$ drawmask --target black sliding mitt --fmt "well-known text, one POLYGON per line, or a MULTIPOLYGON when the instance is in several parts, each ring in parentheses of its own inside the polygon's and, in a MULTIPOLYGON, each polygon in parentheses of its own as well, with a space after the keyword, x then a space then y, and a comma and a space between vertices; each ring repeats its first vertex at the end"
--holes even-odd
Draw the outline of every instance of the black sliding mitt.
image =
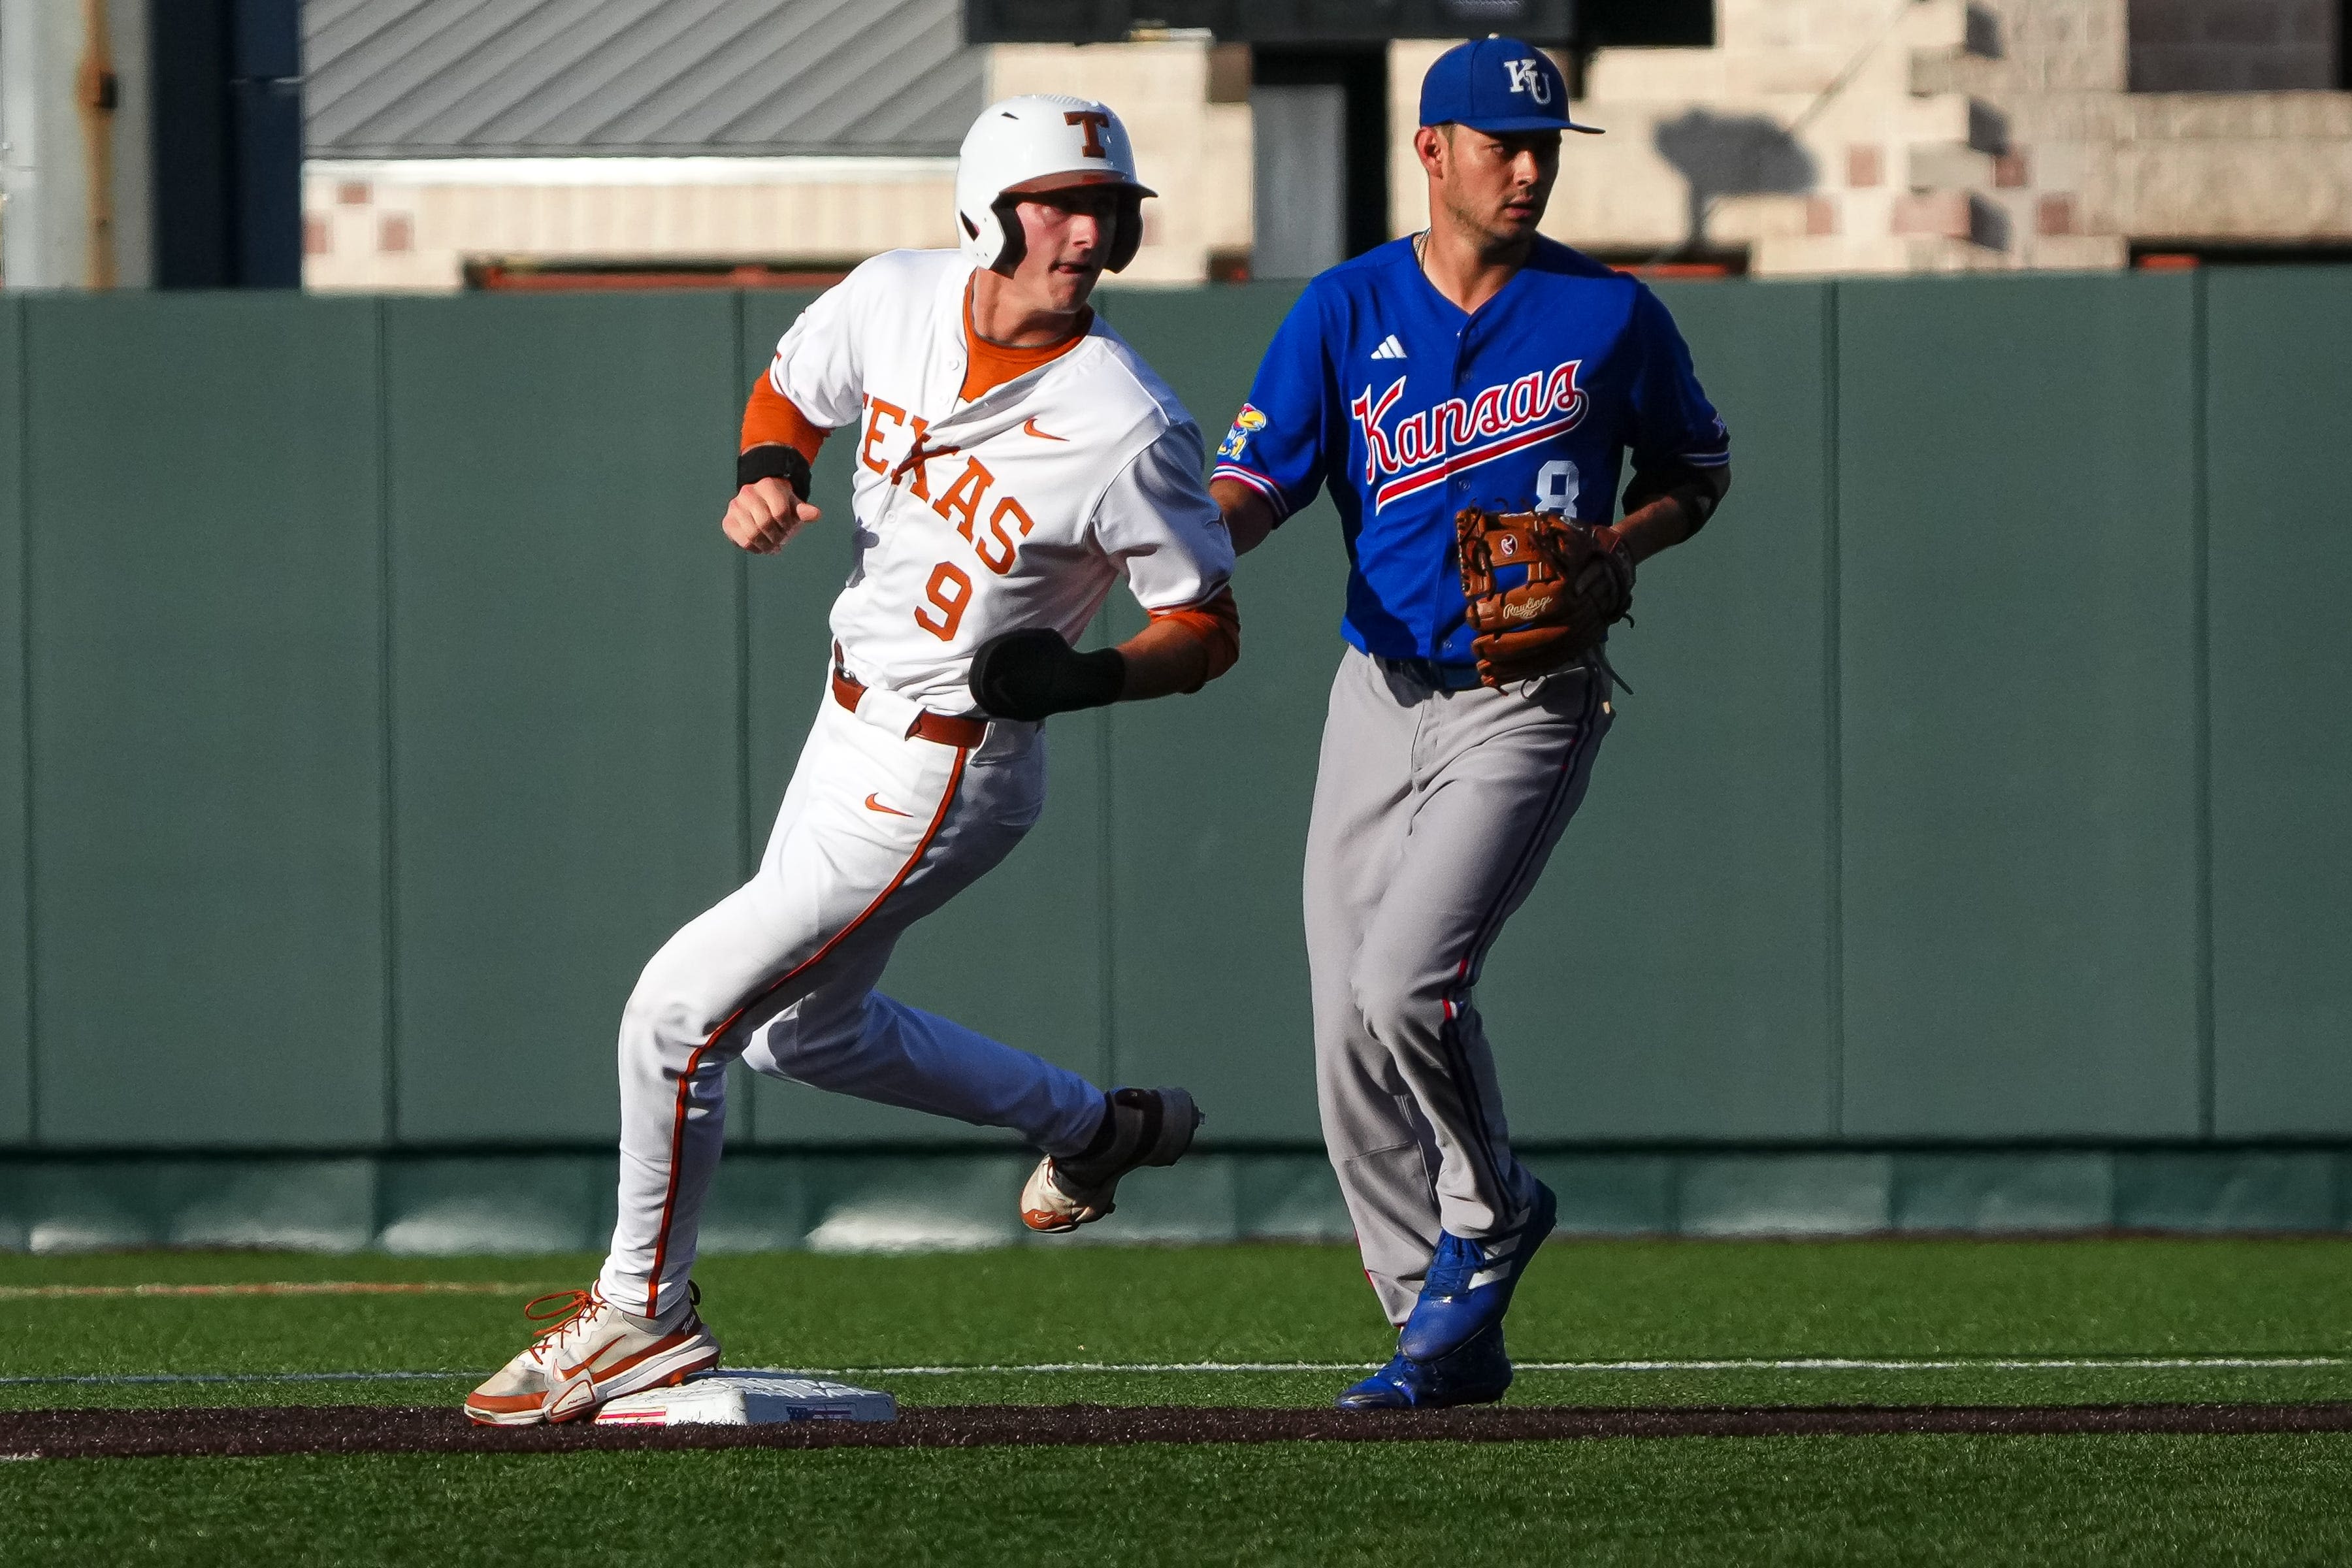
POLYGON ((1029 628, 1003 633, 984 642, 972 658, 969 687, 980 708, 993 717, 1038 721, 1054 713, 1105 705, 1118 700, 1125 682, 1125 660, 1111 648, 1084 654, 1074 650, 1059 632, 1047 628, 1029 628))

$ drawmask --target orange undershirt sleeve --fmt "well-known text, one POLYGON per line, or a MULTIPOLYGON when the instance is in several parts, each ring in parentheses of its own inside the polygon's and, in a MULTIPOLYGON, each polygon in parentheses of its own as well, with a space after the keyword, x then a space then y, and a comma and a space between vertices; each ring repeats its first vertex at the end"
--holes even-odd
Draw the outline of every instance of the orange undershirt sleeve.
POLYGON ((1216 679, 1234 666, 1239 654, 1239 615, 1230 585, 1200 605, 1176 609, 1150 612, 1153 623, 1171 622, 1187 627, 1200 643, 1209 660, 1202 683, 1216 679))
POLYGON ((776 390, 764 372, 752 388, 743 416, 739 451, 762 445, 782 445, 793 447, 813 464, 829 431, 810 422, 795 405, 776 390))

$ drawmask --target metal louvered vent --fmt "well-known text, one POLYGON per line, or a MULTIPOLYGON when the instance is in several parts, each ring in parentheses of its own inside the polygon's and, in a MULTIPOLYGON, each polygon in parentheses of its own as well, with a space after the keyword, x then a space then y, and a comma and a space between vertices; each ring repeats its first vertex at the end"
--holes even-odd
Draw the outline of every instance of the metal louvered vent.
POLYGON ((984 99, 984 51, 963 43, 961 0, 305 0, 306 143, 310 156, 328 158, 838 153, 952 154, 984 99))
MULTIPOLYGON (((1187 30, 1204 32, 1222 41, 1305 44, 1362 43, 1401 38, 1449 38, 1502 30, 1539 43, 1565 42, 1575 36, 1576 0, 966 0, 967 35, 982 42, 1094 42, 1187 30)), ((1690 0, 1633 0, 1637 4, 1688 4, 1690 0)))

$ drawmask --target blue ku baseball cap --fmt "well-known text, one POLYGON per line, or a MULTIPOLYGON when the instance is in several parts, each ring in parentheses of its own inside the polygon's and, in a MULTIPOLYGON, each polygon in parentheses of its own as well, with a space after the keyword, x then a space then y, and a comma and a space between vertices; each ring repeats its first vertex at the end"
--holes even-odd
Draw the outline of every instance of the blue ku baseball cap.
POLYGON ((1491 35, 1451 48, 1432 64, 1424 77, 1420 99, 1420 123, 1427 127, 1453 121, 1489 134, 1549 131, 1601 133, 1601 128, 1574 123, 1570 116, 1567 85, 1558 67, 1541 51, 1520 40, 1491 35))

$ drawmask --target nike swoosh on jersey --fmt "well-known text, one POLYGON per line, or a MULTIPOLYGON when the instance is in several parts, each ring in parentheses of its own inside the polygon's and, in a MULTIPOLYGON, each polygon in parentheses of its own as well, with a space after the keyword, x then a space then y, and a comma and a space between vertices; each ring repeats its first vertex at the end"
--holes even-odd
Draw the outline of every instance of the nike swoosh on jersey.
POLYGON ((1023 427, 1024 433, 1041 439, 1060 442, 1066 442, 1068 438, 1053 435, 1043 430, 1037 426, 1034 416, 1025 419, 1023 427))
POLYGON ((868 794, 864 804, 867 809, 879 813, 905 816, 912 815, 883 805, 878 801, 878 792, 868 794))

